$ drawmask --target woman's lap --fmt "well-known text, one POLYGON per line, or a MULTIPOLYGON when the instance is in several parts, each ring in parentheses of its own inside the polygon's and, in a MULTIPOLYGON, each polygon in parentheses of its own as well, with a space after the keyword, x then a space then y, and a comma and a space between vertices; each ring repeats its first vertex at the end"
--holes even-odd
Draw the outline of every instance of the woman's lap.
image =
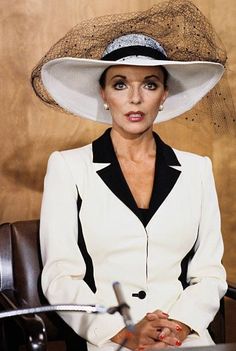
MULTIPOLYGON (((203 335, 199 336, 198 334, 194 333, 189 335, 186 340, 185 340, 181 346, 181 347, 185 347, 204 346, 213 345, 214 343, 209 334, 207 330, 203 335)), ((88 343, 88 351, 114 351, 118 350, 119 346, 119 345, 110 341, 99 347, 93 345, 88 343)), ((121 349, 124 351, 131 351, 125 347, 121 349)), ((171 348, 173 347, 168 347, 171 348)))

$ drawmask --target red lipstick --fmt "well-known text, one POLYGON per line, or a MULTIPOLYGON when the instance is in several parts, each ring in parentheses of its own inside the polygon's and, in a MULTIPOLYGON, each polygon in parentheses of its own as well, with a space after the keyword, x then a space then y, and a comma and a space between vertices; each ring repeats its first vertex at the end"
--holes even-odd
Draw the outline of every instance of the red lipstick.
POLYGON ((133 122, 137 122, 142 121, 144 117, 144 113, 141 111, 130 111, 124 115, 127 117, 129 121, 133 122))

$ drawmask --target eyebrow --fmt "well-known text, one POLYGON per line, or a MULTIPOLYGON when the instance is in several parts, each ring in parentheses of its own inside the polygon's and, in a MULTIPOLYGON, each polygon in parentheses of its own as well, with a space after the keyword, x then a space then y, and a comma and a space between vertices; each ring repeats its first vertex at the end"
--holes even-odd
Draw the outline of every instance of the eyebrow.
POLYGON ((120 75, 116 75, 112 77, 111 80, 112 80, 116 78, 121 78, 126 79, 126 76, 120 75))
MULTIPOLYGON (((156 79, 160 80, 160 77, 154 74, 153 75, 145 76, 144 79, 145 80, 152 78, 156 78, 156 79)), ((116 75, 112 77, 111 80, 115 79, 116 78, 121 78, 126 80, 127 78, 126 76, 120 75, 116 75)))
POLYGON ((149 76, 144 77, 144 80, 152 78, 156 78, 156 79, 160 80, 160 77, 154 74, 149 76))

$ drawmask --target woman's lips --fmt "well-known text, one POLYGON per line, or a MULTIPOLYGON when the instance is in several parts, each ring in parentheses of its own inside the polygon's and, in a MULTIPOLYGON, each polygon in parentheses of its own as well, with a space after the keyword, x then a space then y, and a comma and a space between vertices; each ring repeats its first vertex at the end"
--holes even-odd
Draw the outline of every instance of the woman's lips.
POLYGON ((138 122, 142 120, 143 120, 144 116, 144 113, 142 111, 138 111, 134 112, 135 111, 131 111, 126 114, 124 115, 127 116, 128 120, 132 122, 138 122))

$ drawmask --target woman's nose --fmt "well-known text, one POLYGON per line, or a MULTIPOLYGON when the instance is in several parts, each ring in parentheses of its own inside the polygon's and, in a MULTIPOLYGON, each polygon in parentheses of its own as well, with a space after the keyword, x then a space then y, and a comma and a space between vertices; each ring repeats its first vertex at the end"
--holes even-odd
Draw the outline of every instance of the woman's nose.
POLYGON ((142 98, 141 93, 139 88, 132 88, 131 92, 130 93, 130 102, 133 104, 140 104, 142 102, 142 98))

